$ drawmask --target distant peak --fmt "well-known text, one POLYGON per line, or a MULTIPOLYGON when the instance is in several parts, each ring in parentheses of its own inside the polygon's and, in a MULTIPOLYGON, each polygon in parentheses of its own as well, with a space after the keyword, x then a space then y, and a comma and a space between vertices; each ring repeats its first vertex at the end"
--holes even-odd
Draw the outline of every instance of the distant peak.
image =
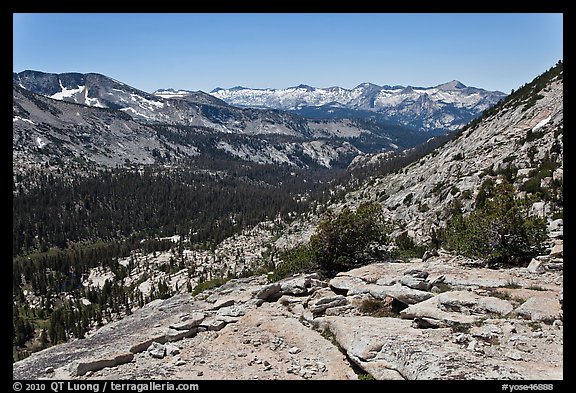
POLYGON ((331 92, 336 92, 347 91, 349 90, 338 86, 332 86, 324 89, 325 90, 331 92))
POLYGON ((374 88, 378 88, 378 89, 382 88, 382 87, 372 83, 366 82, 364 82, 355 87, 355 89, 363 89, 374 88))
POLYGON ((166 89, 159 89, 153 92, 155 93, 152 94, 162 93, 164 92, 175 93, 178 91, 172 88, 168 88, 166 89))
POLYGON ((437 88, 445 90, 449 90, 462 89, 468 87, 456 80, 453 80, 451 81, 437 86, 437 88))
POLYGON ((304 89, 308 91, 312 91, 316 89, 315 88, 311 86, 304 84, 300 84, 300 85, 292 87, 289 88, 296 89, 304 89))

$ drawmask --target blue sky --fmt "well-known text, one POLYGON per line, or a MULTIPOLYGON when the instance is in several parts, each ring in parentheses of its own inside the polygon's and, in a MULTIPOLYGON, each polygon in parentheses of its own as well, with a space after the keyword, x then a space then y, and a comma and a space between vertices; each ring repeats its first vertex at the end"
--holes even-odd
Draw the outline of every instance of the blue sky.
POLYGON ((101 73, 148 92, 161 88, 175 88, 210 91, 216 87, 228 88, 238 85, 257 88, 283 88, 303 83, 317 87, 340 86, 350 89, 363 82, 395 85, 432 86, 456 79, 467 85, 508 93, 534 78, 563 58, 563 15, 550 13, 454 14, 341 13, 203 14, 13 14, 13 70, 17 72, 30 69, 48 72, 94 72, 101 73))

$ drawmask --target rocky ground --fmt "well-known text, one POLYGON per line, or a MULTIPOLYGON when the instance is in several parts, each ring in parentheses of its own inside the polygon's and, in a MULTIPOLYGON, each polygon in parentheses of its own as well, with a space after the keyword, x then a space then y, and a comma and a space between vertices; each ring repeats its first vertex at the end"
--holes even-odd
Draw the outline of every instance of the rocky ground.
POLYGON ((482 267, 475 261, 441 252, 426 255, 426 260, 380 262, 341 273, 332 279, 320 280, 316 274, 301 274, 270 284, 264 276, 235 279, 217 288, 196 295, 180 294, 165 300, 156 300, 121 320, 106 325, 87 338, 48 348, 13 364, 14 379, 241 379, 245 380, 326 379, 336 380, 365 378, 369 375, 376 379, 466 379, 563 380, 563 269, 562 246, 559 242, 550 254, 534 260, 528 267, 494 270, 482 267))

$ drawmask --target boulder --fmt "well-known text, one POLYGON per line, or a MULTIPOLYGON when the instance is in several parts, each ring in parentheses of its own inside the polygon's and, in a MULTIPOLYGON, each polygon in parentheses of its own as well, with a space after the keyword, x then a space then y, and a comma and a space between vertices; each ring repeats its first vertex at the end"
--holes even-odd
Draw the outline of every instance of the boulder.
POLYGON ((545 273, 546 269, 545 268, 544 262, 535 258, 533 258, 527 268, 528 272, 535 274, 540 274, 545 273))
POLYGON ((470 330, 470 335, 473 337, 479 338, 483 340, 488 341, 496 339, 503 334, 502 329, 498 326, 494 324, 486 323, 479 326, 473 326, 470 330))
POLYGON ((332 307, 328 308, 324 311, 324 315, 338 316, 339 315, 352 315, 356 313, 357 307, 349 303, 345 305, 332 307))
POLYGON ((429 291, 431 287, 431 283, 426 280, 426 278, 422 278, 410 275, 405 275, 401 277, 400 283, 403 285, 410 288, 419 290, 428 291, 429 291))
POLYGON ((436 249, 433 249, 425 251, 422 257, 422 261, 425 261, 433 257, 438 257, 439 255, 438 251, 436 249))
POLYGON ((297 304, 301 304, 305 302, 307 300, 305 297, 299 296, 286 295, 282 295, 277 301, 278 303, 290 308, 291 307, 297 304))
POLYGON ((247 309, 243 306, 238 304, 236 304, 232 306, 224 307, 218 310, 216 314, 219 317, 239 317, 245 315, 247 309))
POLYGON ((291 279, 283 280, 279 283, 281 292, 284 295, 290 295, 299 296, 306 295, 310 286, 311 282, 311 277, 301 276, 291 279))
POLYGON ((381 277, 383 278, 378 278, 375 284, 383 286, 391 286, 399 282, 399 278, 397 277, 381 277))
POLYGON ((329 287, 336 293, 346 295, 351 291, 357 293, 361 293, 362 289, 366 284, 366 282, 360 278, 356 277, 346 276, 342 275, 338 275, 329 281, 329 287))
POLYGON ((537 170, 534 168, 521 168, 523 169, 518 169, 517 173, 517 177, 526 177, 530 175, 531 173, 532 172, 537 170))
POLYGON ((563 243, 556 243, 552 248, 549 255, 553 257, 562 257, 563 255, 563 243))
POLYGON ((467 315, 452 311, 452 312, 443 310, 443 306, 440 300, 440 295, 437 296, 416 304, 411 305, 405 309, 400 311, 401 317, 405 319, 416 319, 417 321, 416 325, 418 328, 427 327, 445 327, 453 325, 456 323, 461 324, 473 324, 478 319, 475 316, 467 315))
POLYGON ((280 297, 281 293, 281 285, 278 283, 271 283, 273 284, 266 285, 256 292, 256 297, 259 299, 267 300, 271 300, 277 297, 280 297))
POLYGON ((478 307, 483 311, 494 313, 504 316, 512 312, 514 308, 510 302, 506 300, 494 297, 480 297, 478 300, 478 307))
POLYGON ((413 269, 405 272, 404 271, 404 276, 410 276, 416 278, 422 279, 426 279, 429 275, 429 273, 425 271, 417 269, 413 269))
POLYGON ((442 306, 446 309, 462 312, 466 309, 470 309, 478 304, 479 296, 474 293, 470 291, 450 291, 448 292, 444 292, 436 296, 437 299, 442 306))
POLYGON ((556 298, 548 297, 536 297, 536 296, 528 299, 514 311, 519 315, 533 321, 540 322, 553 323, 553 321, 561 318, 561 305, 556 298))
POLYGON ((430 286, 431 288, 440 284, 444 282, 445 281, 445 277, 444 275, 440 275, 430 282, 430 286))
POLYGON ((218 331, 222 329, 227 325, 227 321, 223 318, 221 318, 212 317, 204 320, 199 326, 204 328, 210 331, 218 331))
POLYGON ((168 327, 175 330, 189 330, 194 328, 198 326, 205 318, 205 314, 201 312, 194 312, 189 315, 185 315, 181 317, 182 321, 177 323, 172 324, 168 327))
POLYGON ((551 221, 548 225, 548 230, 551 231, 556 231, 562 228, 563 228, 563 220, 562 218, 551 221))
POLYGON ((404 286, 399 283, 397 283, 391 286, 383 286, 375 284, 366 284, 363 286, 353 288, 348 293, 348 295, 363 294, 369 294, 378 299, 384 299, 387 297, 392 297, 400 302, 408 305, 411 304, 415 304, 431 298, 434 296, 432 293, 411 288, 404 286))
POLYGON ((417 324, 418 327, 428 327, 451 326, 455 323, 462 324, 471 324, 477 321, 477 313, 496 313, 503 316, 508 314, 513 311, 513 307, 511 303, 505 300, 493 297, 487 297, 479 296, 469 291, 450 291, 441 293, 434 297, 425 301, 410 306, 400 312, 401 318, 407 318, 418 319, 417 324))
POLYGON ((235 304, 235 300, 231 298, 223 298, 225 299, 220 299, 215 301, 212 307, 210 307, 210 310, 217 310, 223 307, 227 307, 235 304))
MULTIPOLYGON (((168 328, 164 335, 164 341, 177 341, 182 339, 182 338, 194 336, 197 332, 197 328, 193 328, 189 330, 179 330, 171 328, 168 328)), ((147 348, 145 347, 139 348, 139 344, 131 348, 132 353, 137 353, 147 348)), ((162 341, 157 338, 155 340, 162 341)))
POLYGON ((329 308, 341 306, 345 306, 348 302, 345 297, 341 295, 337 295, 330 290, 327 291, 322 289, 314 293, 314 297, 308 301, 308 309, 315 315, 321 314, 329 308))
POLYGON ((166 343, 165 345, 164 343, 165 353, 165 354, 169 356, 173 356, 178 354, 180 353, 180 349, 175 345, 171 343, 166 343))
POLYGON ((563 168, 557 168, 553 173, 552 178, 556 181, 562 182, 563 180, 563 168))
POLYGON ((546 268, 549 270, 557 270, 555 271, 563 270, 564 265, 563 262, 550 262, 546 264, 546 268))
POLYGON ((91 371, 97 371, 107 367, 113 367, 130 362, 134 359, 134 354, 130 353, 119 353, 115 354, 108 354, 108 356, 74 361, 68 366, 72 376, 82 376, 91 371))
POLYGON ((165 357, 166 353, 166 349, 164 345, 156 342, 153 342, 147 350, 147 354, 152 357, 154 358, 161 359, 165 357))
POLYGON ((505 352, 505 356, 510 359, 512 360, 519 361, 523 360, 524 356, 524 355, 521 351, 514 349, 509 349, 509 350, 505 352))
POLYGON ((547 209, 546 208, 546 202, 534 202, 531 208, 531 213, 538 217, 542 217, 541 218, 545 217, 547 209))
POLYGON ((299 353, 300 352, 301 352, 300 348, 299 348, 295 346, 288 349, 288 351, 289 353, 294 355, 299 353))

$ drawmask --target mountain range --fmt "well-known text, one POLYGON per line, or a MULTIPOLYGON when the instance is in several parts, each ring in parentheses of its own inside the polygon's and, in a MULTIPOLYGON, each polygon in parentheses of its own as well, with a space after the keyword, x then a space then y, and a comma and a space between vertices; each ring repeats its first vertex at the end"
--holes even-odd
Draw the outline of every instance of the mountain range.
MULTIPOLYGON (((448 130, 452 131, 464 125, 482 112, 507 96, 500 91, 489 91, 479 88, 466 86, 458 81, 455 80, 432 87, 394 86, 363 83, 350 90, 340 87, 318 88, 302 84, 298 86, 281 89, 255 89, 238 86, 228 89, 217 88, 209 93, 215 97, 235 106, 286 110, 306 116, 315 117, 345 117, 354 116, 358 118, 370 117, 382 121, 386 121, 433 133, 442 133, 448 130)), ((159 96, 167 96, 172 95, 185 96, 186 91, 160 90, 153 93, 159 96)))
POLYGON ((122 165, 126 162, 141 163, 155 162, 152 151, 156 151, 155 157, 189 157, 220 152, 233 158, 263 163, 285 164, 301 167, 312 165, 330 167, 334 165, 346 166, 356 154, 388 151, 409 147, 422 142, 430 137, 416 130, 394 124, 381 124, 368 119, 344 118, 310 119, 293 113, 272 109, 237 108, 204 92, 188 92, 184 94, 150 94, 103 75, 92 73, 87 74, 73 73, 54 74, 35 71, 13 73, 14 101, 14 148, 17 157, 20 151, 33 151, 36 156, 50 154, 62 157, 63 150, 51 150, 49 144, 64 145, 69 157, 81 157, 99 165, 122 165), (133 143, 137 138, 146 138, 146 142, 133 143), (107 131, 113 130, 115 137, 107 131))

